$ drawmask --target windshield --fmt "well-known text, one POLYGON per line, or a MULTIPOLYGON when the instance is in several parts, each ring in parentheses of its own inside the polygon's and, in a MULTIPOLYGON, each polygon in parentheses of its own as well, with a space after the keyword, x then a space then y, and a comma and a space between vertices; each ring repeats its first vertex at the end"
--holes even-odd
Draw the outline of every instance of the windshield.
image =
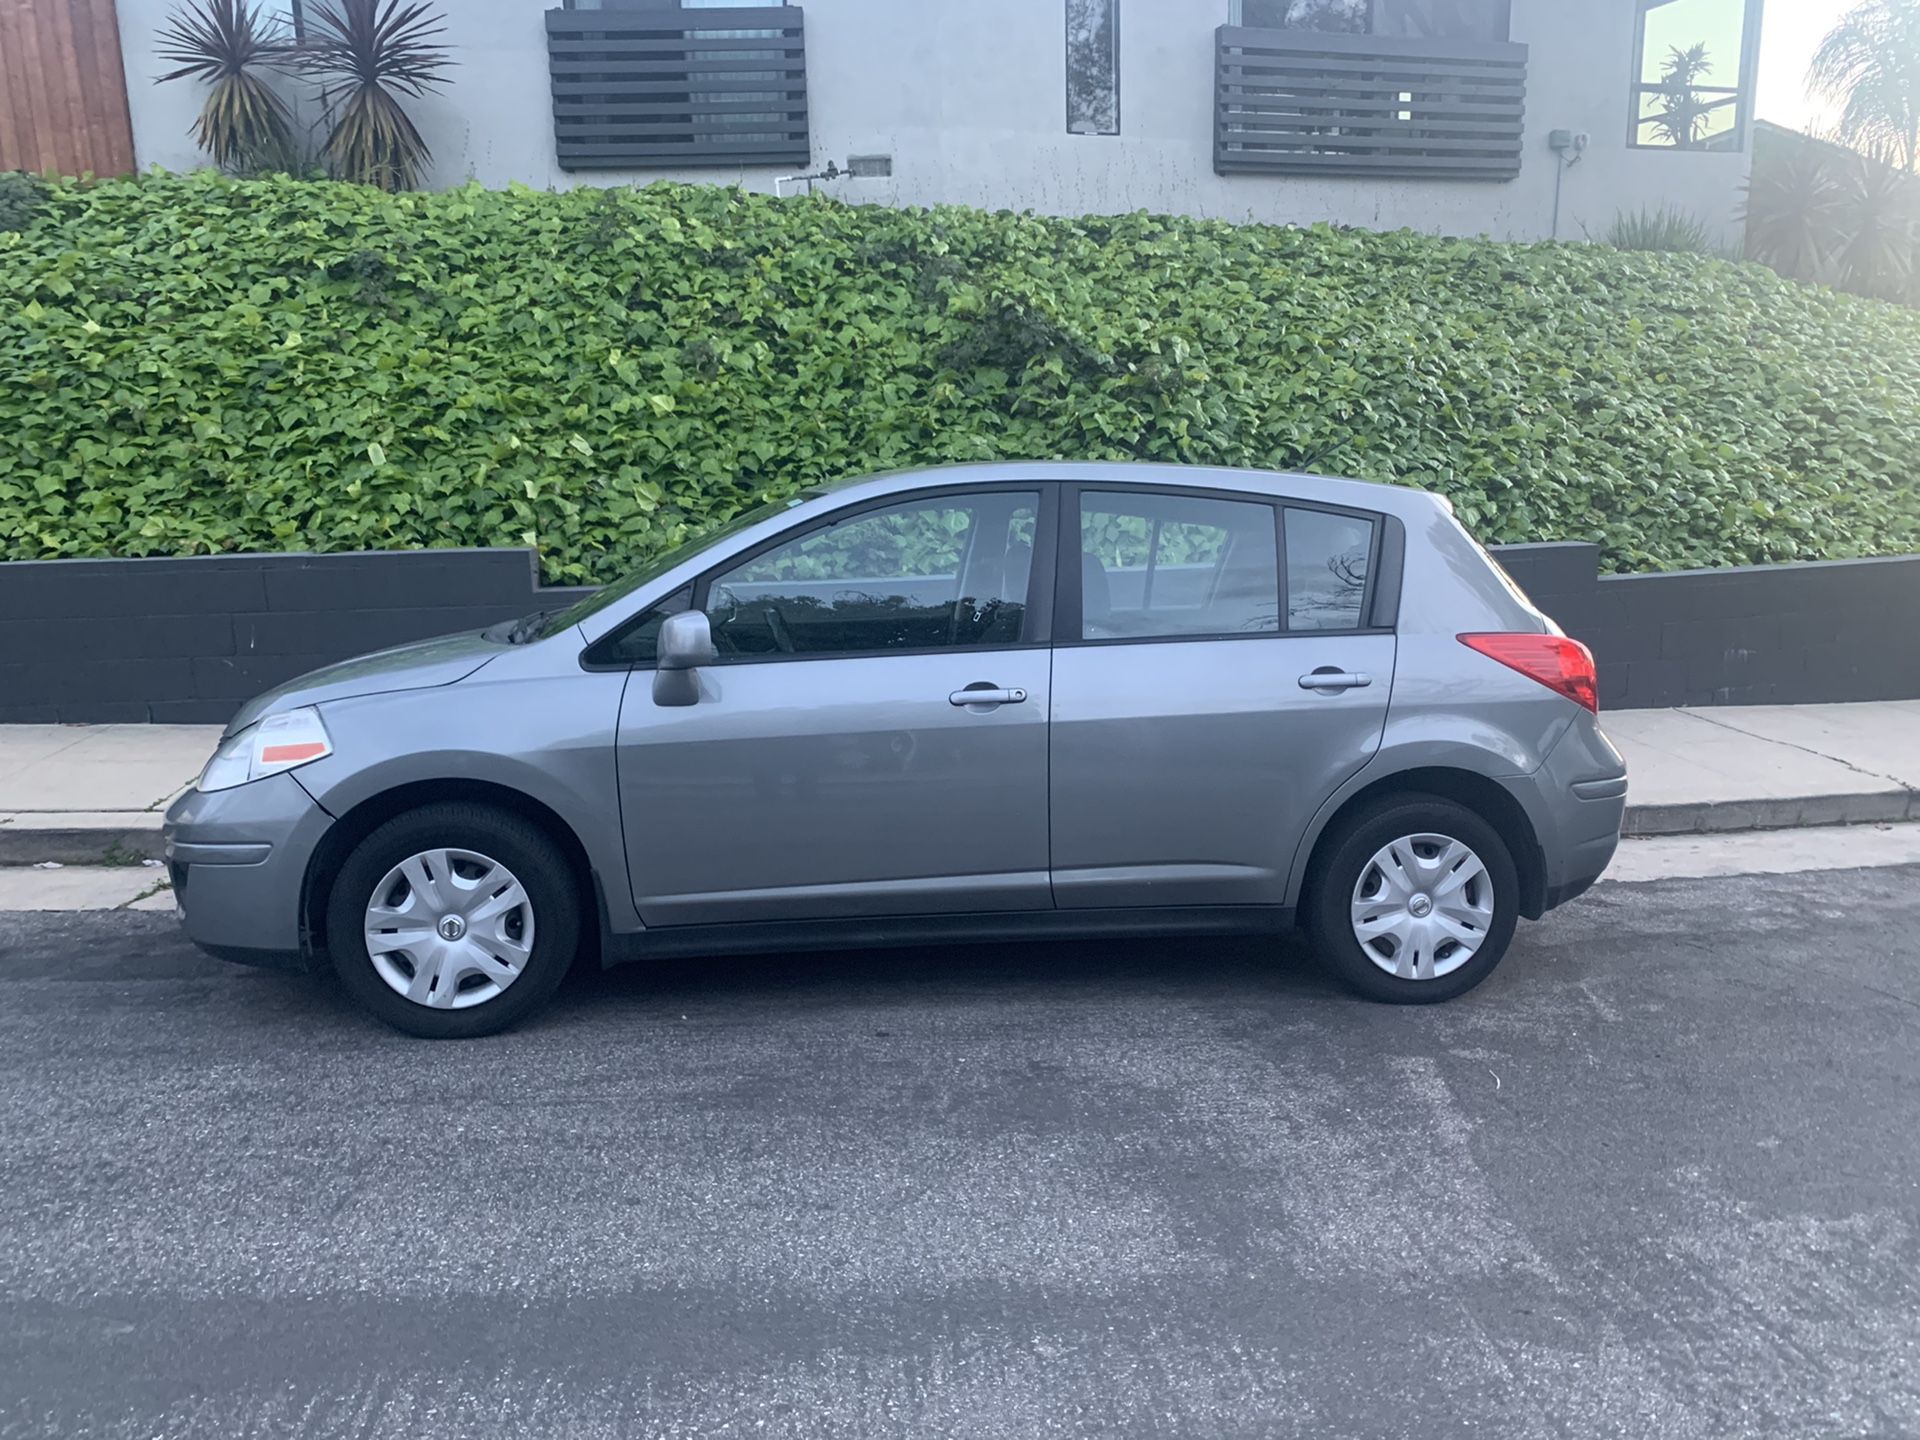
POLYGON ((711 546, 764 520, 815 498, 822 492, 809 490, 784 500, 755 507, 712 529, 705 531, 644 563, 620 578, 570 607, 547 615, 539 622, 538 638, 544 639, 575 625, 604 608, 618 601, 711 546))

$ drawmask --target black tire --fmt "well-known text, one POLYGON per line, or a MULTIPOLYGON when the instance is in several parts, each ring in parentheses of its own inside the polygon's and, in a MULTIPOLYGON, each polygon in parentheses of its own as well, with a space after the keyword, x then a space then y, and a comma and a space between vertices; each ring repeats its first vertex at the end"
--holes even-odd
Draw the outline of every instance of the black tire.
POLYGON ((329 895, 326 920, 329 958, 343 986, 364 1008, 393 1027, 423 1038, 472 1038, 495 1033, 526 1018, 549 999, 576 957, 580 935, 579 889, 565 856, 538 827, 507 811, 476 804, 444 802, 407 812, 381 825, 350 853, 329 895), (490 999, 458 1009, 432 1008, 407 998, 382 979, 368 953, 364 921, 375 888, 393 868, 414 855, 441 848, 474 851, 504 865, 523 886, 534 917, 533 945, 517 976, 490 999))
POLYGON ((1412 793, 1384 797, 1343 820, 1323 844, 1303 900, 1303 917, 1315 952, 1346 985, 1373 1000, 1398 1004, 1427 1004, 1448 1001, 1478 986, 1496 968, 1511 942, 1518 916, 1519 890, 1516 866, 1506 843, 1491 824, 1459 803, 1438 796, 1412 793), (1479 856, 1491 881, 1493 912, 1476 953, 1455 971, 1432 979, 1403 979, 1378 966, 1353 932, 1352 906, 1356 890, 1376 853, 1398 839, 1431 833, 1461 841, 1479 856))

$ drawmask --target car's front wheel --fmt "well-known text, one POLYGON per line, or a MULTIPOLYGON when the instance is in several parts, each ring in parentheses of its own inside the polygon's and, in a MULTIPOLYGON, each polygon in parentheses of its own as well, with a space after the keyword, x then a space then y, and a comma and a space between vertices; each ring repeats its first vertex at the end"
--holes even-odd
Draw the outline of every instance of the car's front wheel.
POLYGON ((1304 915, 1316 952, 1351 987, 1374 999, 1401 1004, 1433 1003, 1453 998, 1477 986, 1495 969, 1510 943, 1518 919, 1519 883, 1511 852, 1495 828, 1465 806, 1435 795, 1388 796, 1344 821, 1332 836, 1312 879, 1304 915))
POLYGON ((349 993, 376 1016, 401 1030, 428 1038, 468 1038, 493 1033, 523 1019, 549 998, 573 961, 580 940, 577 890, 564 855, 536 826, 512 813, 477 804, 438 804, 407 812, 378 827, 350 853, 334 885, 327 909, 327 942, 332 964, 349 993))

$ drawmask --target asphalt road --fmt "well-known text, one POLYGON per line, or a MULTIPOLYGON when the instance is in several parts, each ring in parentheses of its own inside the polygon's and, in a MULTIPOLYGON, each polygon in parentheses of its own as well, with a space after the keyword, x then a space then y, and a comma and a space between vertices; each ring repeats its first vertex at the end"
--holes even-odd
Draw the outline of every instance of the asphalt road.
POLYGON ((1214 941, 763 959, 580 978, 536 1026, 492 1041, 433 1045, 377 1030, 314 981, 226 967, 191 952, 163 915, 0 916, 0 1436, 489 1436, 937 1434, 1896 1436, 1920 1427, 1920 869, 1607 887, 1523 936, 1500 974, 1465 1001, 1428 1011, 1370 1007, 1330 988, 1301 955, 1214 941))

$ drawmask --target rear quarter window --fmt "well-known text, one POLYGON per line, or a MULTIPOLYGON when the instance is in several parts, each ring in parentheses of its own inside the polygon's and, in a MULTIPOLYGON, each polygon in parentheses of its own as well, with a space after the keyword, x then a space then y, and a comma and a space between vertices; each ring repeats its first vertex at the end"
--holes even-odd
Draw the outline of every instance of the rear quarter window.
POLYGON ((1365 627, 1370 592, 1372 559, 1376 548, 1377 522, 1363 517, 1287 507, 1284 518, 1287 581, 1286 610, 1288 631, 1352 630, 1365 627))

